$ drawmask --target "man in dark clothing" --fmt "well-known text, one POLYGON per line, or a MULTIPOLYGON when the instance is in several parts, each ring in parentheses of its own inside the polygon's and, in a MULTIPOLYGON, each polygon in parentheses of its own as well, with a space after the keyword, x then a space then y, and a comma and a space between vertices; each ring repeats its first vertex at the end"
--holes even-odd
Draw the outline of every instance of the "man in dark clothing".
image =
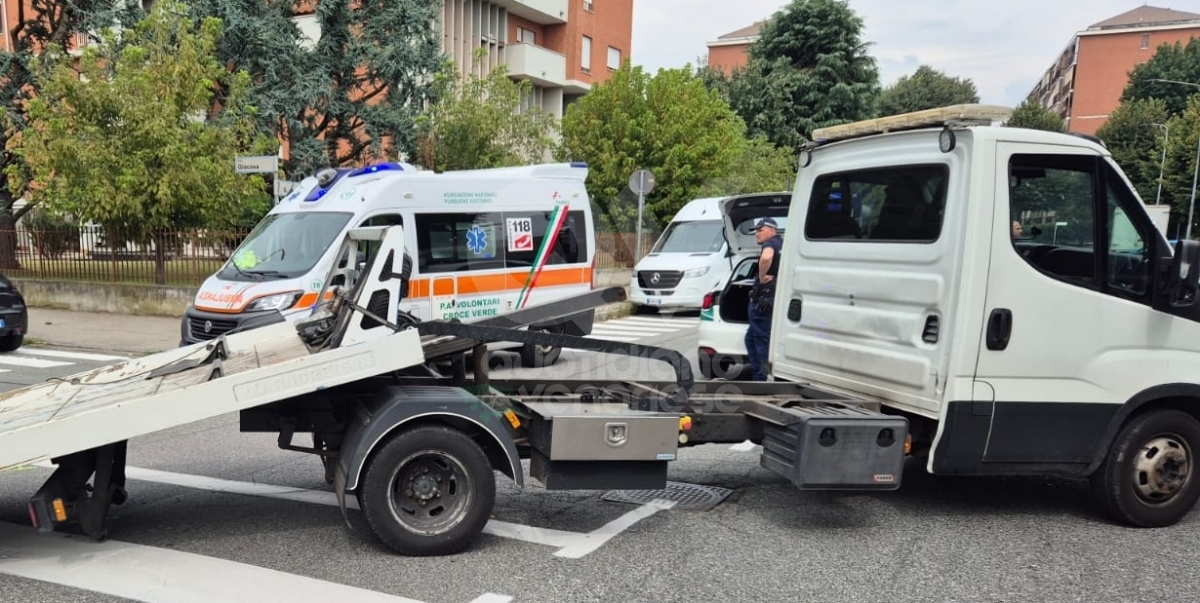
POLYGON ((780 260, 782 239, 777 233, 777 224, 771 217, 765 217, 756 222, 756 240, 761 246, 758 268, 748 307, 748 327, 745 339, 747 354, 756 381, 765 381, 768 356, 768 347, 771 329, 771 314, 774 304, 776 277, 780 260))

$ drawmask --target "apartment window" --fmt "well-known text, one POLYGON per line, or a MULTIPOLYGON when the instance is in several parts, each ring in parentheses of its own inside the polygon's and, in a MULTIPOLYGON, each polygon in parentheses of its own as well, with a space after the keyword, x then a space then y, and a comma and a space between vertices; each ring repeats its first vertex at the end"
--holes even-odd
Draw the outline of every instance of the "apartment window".
POLYGON ((536 34, 534 31, 519 27, 518 26, 517 31, 516 42, 521 43, 536 44, 536 34))
POLYGON ((1141 49, 1148 49, 1150 44, 1150 34, 1143 34, 1141 44, 1141 49))
POLYGON ((592 0, 584 0, 583 5, 585 10, 589 12, 594 12, 594 4, 592 0))
POLYGON ((620 68, 621 60, 621 52, 618 48, 608 47, 608 55, 607 64, 608 68, 614 70, 620 68))
POLYGON ((584 71, 590 70, 592 47, 592 39, 588 36, 582 36, 581 65, 584 71))

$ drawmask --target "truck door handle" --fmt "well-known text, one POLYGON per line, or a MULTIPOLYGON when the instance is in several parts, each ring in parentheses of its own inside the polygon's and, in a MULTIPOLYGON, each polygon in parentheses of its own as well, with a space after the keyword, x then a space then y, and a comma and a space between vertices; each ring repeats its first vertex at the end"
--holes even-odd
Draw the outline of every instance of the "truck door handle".
POLYGON ((989 350, 1002 350, 1006 349, 1010 338, 1012 327, 1012 314, 1010 310, 1003 308, 996 308, 991 312, 987 328, 986 337, 986 345, 989 350))

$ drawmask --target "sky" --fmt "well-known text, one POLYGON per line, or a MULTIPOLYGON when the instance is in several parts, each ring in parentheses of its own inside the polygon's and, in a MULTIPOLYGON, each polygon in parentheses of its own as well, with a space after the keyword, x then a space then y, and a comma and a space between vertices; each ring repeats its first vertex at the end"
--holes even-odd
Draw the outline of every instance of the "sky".
MULTIPOLYGON (((849 0, 849 5, 864 21, 863 40, 871 44, 869 52, 876 58, 884 87, 924 63, 954 76, 973 79, 982 103, 1015 106, 1020 103, 1079 30, 1142 5, 1141 0, 849 0)), ((633 33, 630 60, 653 73, 660 68, 681 67, 707 56, 706 42, 770 16, 787 4, 787 0, 634 0, 633 33)), ((1200 0, 1161 0, 1150 5, 1200 13, 1200 0)))

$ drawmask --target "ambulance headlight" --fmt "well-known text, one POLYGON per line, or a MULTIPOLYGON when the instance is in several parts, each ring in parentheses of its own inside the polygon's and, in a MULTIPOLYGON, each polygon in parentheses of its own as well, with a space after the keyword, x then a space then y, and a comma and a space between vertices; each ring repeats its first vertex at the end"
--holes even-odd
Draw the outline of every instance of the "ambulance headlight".
POLYGON ((250 303, 247 309, 249 311, 284 311, 294 306, 303 293, 301 291, 290 292, 266 296, 257 299, 250 303))
POLYGON ((682 273, 684 278, 698 277, 703 276, 709 272, 710 266, 705 266, 686 270, 682 273))

